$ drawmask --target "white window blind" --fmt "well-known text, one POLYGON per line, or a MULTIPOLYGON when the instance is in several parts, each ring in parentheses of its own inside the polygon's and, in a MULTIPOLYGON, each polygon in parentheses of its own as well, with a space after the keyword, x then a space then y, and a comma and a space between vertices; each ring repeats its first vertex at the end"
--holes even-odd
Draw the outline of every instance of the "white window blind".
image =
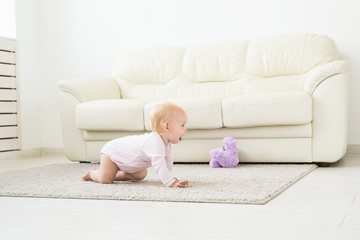
POLYGON ((20 149, 20 145, 19 106, 18 81, 16 71, 16 43, 14 39, 0 37, 0 152, 18 150, 20 149))

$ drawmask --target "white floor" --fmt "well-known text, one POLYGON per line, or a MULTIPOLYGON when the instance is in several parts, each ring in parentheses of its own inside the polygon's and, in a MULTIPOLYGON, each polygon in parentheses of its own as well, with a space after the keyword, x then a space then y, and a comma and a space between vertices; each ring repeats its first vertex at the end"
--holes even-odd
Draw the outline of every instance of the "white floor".
MULTIPOLYGON (((4 240, 13 239, 143 239, 171 240, 184 239, 206 240, 217 239, 225 240, 230 239, 277 239, 285 239, 289 240, 300 239, 324 239, 329 240, 360 239, 360 154, 358 155, 348 155, 336 164, 326 168, 319 168, 312 172, 274 199, 265 205, 215 204, 191 203, 143 202, 135 201, 83 200, 20 198, 0 197, 0 239, 4 240)), ((9 170, 39 166, 59 162, 67 162, 66 158, 61 156, 52 156, 41 158, 0 160, 0 172, 9 170)))

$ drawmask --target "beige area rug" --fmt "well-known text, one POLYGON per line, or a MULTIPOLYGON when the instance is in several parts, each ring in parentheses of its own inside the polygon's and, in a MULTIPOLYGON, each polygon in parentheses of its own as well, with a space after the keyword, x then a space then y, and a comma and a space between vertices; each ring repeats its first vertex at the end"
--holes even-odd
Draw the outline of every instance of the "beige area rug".
POLYGON ((208 164, 175 164, 173 168, 173 175, 181 179, 189 179, 189 186, 182 188, 166 188, 151 168, 147 177, 142 181, 137 181, 116 182, 112 184, 101 184, 82 180, 81 176, 92 167, 98 168, 98 164, 88 164, 72 163, 70 164, 57 164, 36 168, 0 173, 0 196, 34 197, 47 198, 92 199, 133 200, 158 201, 191 202, 224 203, 259 204, 264 204, 271 200, 297 181, 316 168, 315 164, 240 164, 235 168, 210 168, 208 164))

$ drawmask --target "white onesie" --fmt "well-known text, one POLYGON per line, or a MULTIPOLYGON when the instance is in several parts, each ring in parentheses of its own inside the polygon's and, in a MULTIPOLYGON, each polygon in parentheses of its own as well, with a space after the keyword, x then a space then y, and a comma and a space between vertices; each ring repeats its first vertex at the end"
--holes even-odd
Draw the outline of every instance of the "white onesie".
POLYGON ((146 133, 147 134, 128 136, 112 140, 105 144, 101 151, 102 155, 103 153, 115 163, 116 163, 120 170, 130 173, 138 172, 153 166, 154 170, 159 176, 161 180, 166 186, 170 186, 175 180, 171 174, 173 164, 172 157, 172 147, 170 142, 166 151, 164 143, 159 133, 154 132, 146 133))

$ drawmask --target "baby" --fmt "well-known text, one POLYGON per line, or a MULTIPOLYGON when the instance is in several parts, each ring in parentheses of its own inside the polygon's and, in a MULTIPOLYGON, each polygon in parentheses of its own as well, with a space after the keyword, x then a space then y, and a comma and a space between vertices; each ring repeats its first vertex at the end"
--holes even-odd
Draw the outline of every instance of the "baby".
POLYGON ((82 177, 83 180, 91 180, 101 183, 112 183, 113 181, 136 180, 141 180, 145 178, 147 174, 147 170, 151 165, 164 184, 169 187, 181 187, 188 184, 188 180, 180 180, 172 177, 171 172, 173 163, 172 158, 172 144, 180 143, 182 136, 188 131, 185 127, 187 120, 187 115, 183 109, 173 104, 167 102, 156 105, 154 109, 150 112, 150 117, 152 132, 141 135, 128 136, 112 140, 105 144, 101 151, 100 167, 97 171, 95 168, 90 169, 89 172, 82 177))

